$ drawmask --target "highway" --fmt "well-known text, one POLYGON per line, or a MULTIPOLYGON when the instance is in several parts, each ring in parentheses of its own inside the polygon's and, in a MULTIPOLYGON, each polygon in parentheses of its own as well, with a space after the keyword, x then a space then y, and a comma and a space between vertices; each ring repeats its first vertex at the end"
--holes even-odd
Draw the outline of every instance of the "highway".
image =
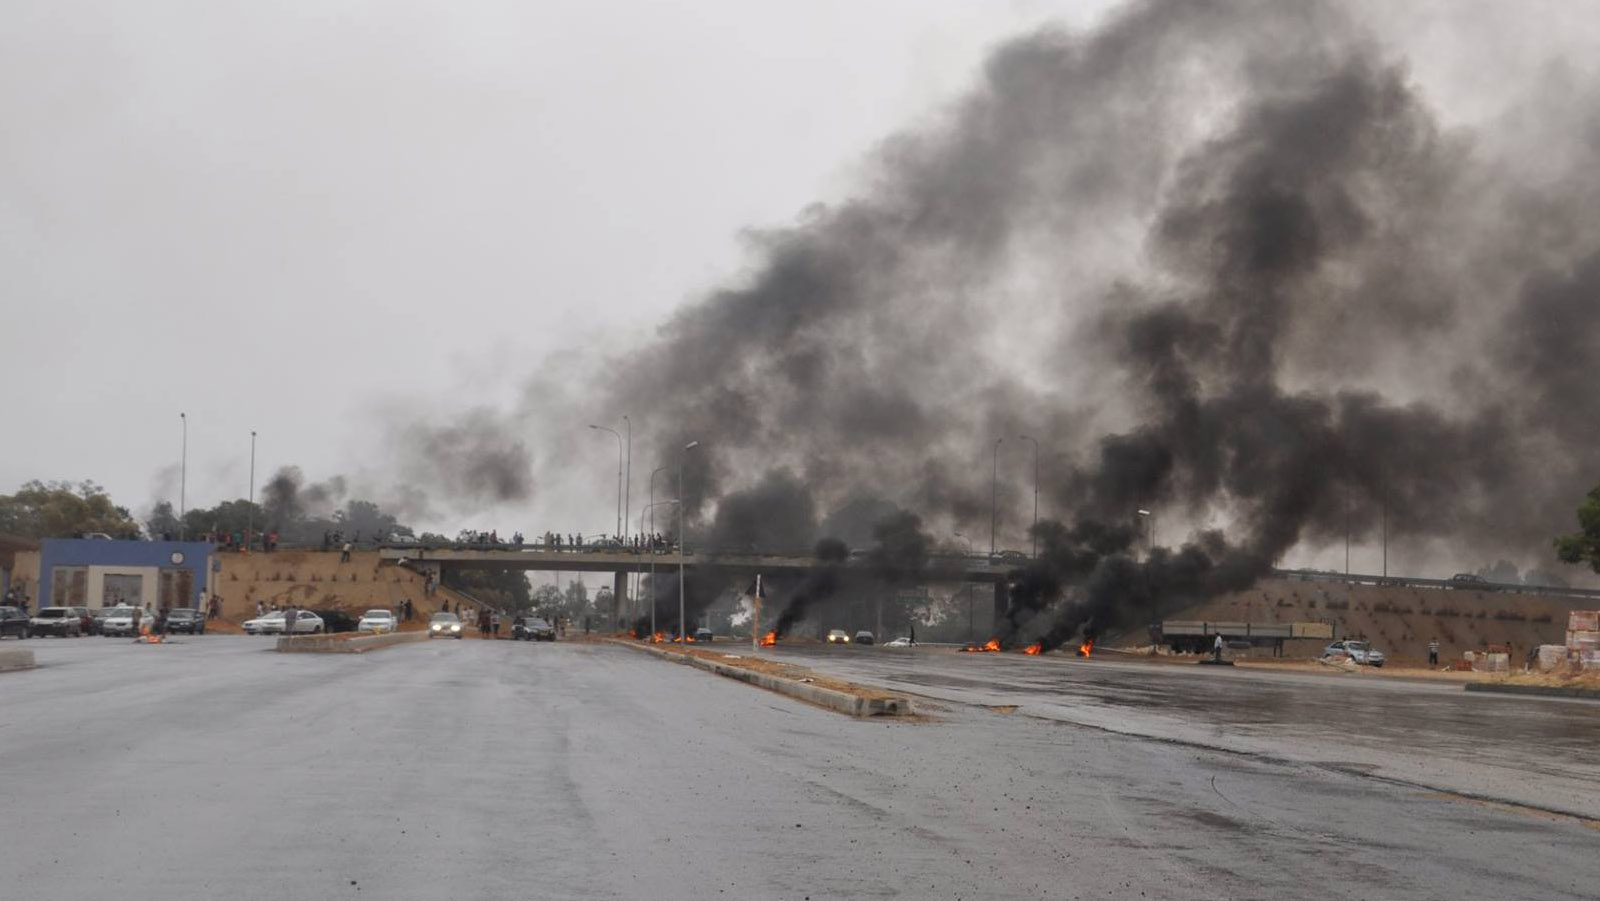
POLYGON ((1314 673, 1143 662, 1107 651, 1087 660, 1059 653, 1034 658, 1016 654, 966 654, 947 649, 894 649, 795 643, 766 653, 846 679, 971 705, 1017 705, 1019 713, 1111 731, 1360 773, 1600 820, 1600 764, 1593 752, 1600 744, 1600 702, 1530 698, 1463 691, 1461 683, 1385 677, 1376 674, 1314 673))
MULTIPOLYGON (((929 684, 928 718, 912 721, 858 721, 617 646, 441 640, 358 655, 275 655, 268 640, 206 635, 152 647, 101 639, 31 641, 41 668, 0 675, 0 809, 0 882, 9 898, 599 898, 1249 898, 1591 898, 1600 872, 1600 832, 1579 820, 1466 800, 1347 769, 1080 726, 1059 718, 993 710, 974 701, 1024 668, 1066 672, 1071 663, 1004 659, 924 663, 934 675, 968 663, 988 674, 977 687, 929 684)), ((835 670, 916 666, 881 654, 819 661, 835 670)), ((1101 710, 1137 710, 1141 702, 1101 702, 1101 710)), ((1270 716, 1254 738, 1275 742, 1270 716)), ((1114 684, 1078 690, 1115 695, 1114 684)), ((1329 716, 1354 716, 1349 702, 1329 716)))

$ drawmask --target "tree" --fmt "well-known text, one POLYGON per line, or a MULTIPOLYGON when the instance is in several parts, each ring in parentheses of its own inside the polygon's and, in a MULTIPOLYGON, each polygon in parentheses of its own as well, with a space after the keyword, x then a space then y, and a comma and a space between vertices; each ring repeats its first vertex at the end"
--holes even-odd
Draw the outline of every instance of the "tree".
POLYGON ((75 484, 63 481, 45 483, 36 480, 24 483, 14 495, 0 496, 0 531, 35 539, 80 537, 87 533, 103 533, 116 538, 136 539, 142 536, 140 526, 126 507, 116 506, 102 487, 88 480, 75 484))
POLYGON ((1593 571, 1600 573, 1600 485, 1589 491, 1576 513, 1581 531, 1558 537, 1553 541, 1558 559, 1570 564, 1588 563, 1593 571))

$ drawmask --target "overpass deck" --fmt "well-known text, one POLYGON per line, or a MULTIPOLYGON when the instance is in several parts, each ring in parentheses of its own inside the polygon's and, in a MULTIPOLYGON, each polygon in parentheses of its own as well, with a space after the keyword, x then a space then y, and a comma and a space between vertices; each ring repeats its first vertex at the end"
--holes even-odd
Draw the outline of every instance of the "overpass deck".
MULTIPOLYGON (((652 562, 659 568, 676 567, 681 560, 676 552, 651 552, 619 549, 595 549, 573 552, 530 548, 470 549, 440 548, 436 549, 387 547, 380 549, 380 560, 386 563, 424 562, 462 568, 486 568, 560 572, 630 572, 649 568, 652 562)), ((682 563, 689 568, 711 568, 741 574, 773 574, 808 571, 817 567, 816 557, 801 554, 743 553, 691 550, 683 556, 682 563)), ((1000 582, 1016 564, 1008 560, 989 561, 986 557, 936 555, 929 558, 925 577, 937 581, 1000 582)), ((853 569, 867 569, 871 563, 865 555, 853 556, 846 565, 853 569)))

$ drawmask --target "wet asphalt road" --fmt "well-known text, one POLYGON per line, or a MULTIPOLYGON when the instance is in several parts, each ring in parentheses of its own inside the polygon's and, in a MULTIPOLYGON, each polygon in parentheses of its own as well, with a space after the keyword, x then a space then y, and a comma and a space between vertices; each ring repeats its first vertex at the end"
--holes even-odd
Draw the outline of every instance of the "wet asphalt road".
POLYGON ((857 721, 619 647, 461 640, 404 646, 360 656, 275 655, 262 640, 204 635, 155 648, 99 639, 30 642, 43 667, 0 676, 0 887, 15 898, 856 898, 1593 898, 1600 879, 1600 831, 1576 821, 1487 805, 1282 757, 1239 755, 944 701, 929 722, 857 721))
POLYGON ((1014 654, 966 654, 947 649, 887 649, 795 644, 767 653, 853 680, 970 704, 1019 706, 1021 713, 1110 730, 1354 771, 1439 789, 1600 819, 1600 702, 1465 692, 1459 683, 1336 673, 1325 674, 1146 663, 1108 652, 1089 660, 1057 654, 1034 659, 1014 654))

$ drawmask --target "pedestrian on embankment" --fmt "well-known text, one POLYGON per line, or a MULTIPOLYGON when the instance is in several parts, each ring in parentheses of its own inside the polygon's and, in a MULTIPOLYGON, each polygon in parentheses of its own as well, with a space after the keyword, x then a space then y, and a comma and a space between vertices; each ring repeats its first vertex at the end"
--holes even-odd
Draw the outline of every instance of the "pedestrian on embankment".
POLYGON ((1437 638, 1433 638, 1428 645, 1428 659, 1429 665, 1434 667, 1438 666, 1439 642, 1437 638))

